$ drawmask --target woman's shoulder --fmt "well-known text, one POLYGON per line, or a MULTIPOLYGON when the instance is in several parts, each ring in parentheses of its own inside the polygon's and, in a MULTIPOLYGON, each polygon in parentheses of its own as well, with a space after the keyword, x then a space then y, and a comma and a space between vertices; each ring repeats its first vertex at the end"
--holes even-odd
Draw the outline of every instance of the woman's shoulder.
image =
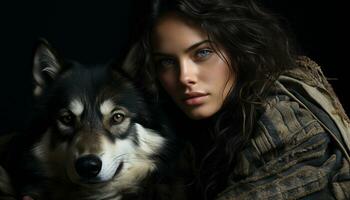
MULTIPOLYGON (((328 191, 328 184, 335 180, 340 169, 344 169, 346 175, 348 175, 349 164, 344 157, 338 148, 332 143, 333 141, 328 132, 320 123, 311 112, 289 96, 284 94, 278 94, 270 96, 264 110, 257 122, 256 130, 250 141, 238 156, 237 163, 230 178, 230 186, 221 194, 219 199, 226 199, 223 197, 240 197, 240 199, 250 199, 255 198, 268 199, 272 197, 275 199, 295 199, 312 195, 317 199, 321 197, 329 198, 334 195, 328 191)), ((349 190, 342 190, 344 194, 349 195, 349 190)), ((338 177, 344 177, 342 174, 338 177)), ((348 184, 346 181, 343 185, 348 184)), ((339 196, 340 192, 335 195, 339 196)))
POLYGON ((235 173, 241 176, 248 176, 258 168, 292 150, 304 143, 311 140, 315 144, 321 141, 327 142, 329 139, 322 126, 314 118, 310 112, 299 105, 299 103, 292 100, 289 96, 282 94, 278 94, 269 97, 262 113, 257 121, 257 125, 249 143, 243 151, 239 155, 239 164, 236 166, 235 173))
MULTIPOLYGON (((257 121, 256 131, 251 140, 251 143, 260 155, 269 156, 279 156, 275 155, 289 150, 308 140, 310 138, 325 132, 323 128, 311 112, 303 107, 297 102, 292 99, 287 95, 279 94, 269 98, 265 106, 265 110, 257 121), (270 154, 272 155, 265 155, 270 154)), ((323 137, 328 136, 324 134, 323 137)))
POLYGON ((299 57, 297 60, 297 68, 284 72, 275 83, 280 93, 283 93, 287 95, 312 114, 315 119, 317 119, 335 141, 340 148, 343 149, 345 155, 350 161, 350 120, 332 87, 332 86, 328 81, 321 68, 318 64, 307 57, 299 57))
MULTIPOLYGON (((280 151, 292 148, 296 145, 320 133, 330 132, 331 136, 348 145, 349 131, 349 120, 331 86, 327 81, 319 65, 307 57, 299 57, 297 61, 299 67, 286 72, 279 78, 265 102, 262 113, 257 121, 256 131, 251 140, 254 147, 260 154, 273 151, 280 151)), ((329 134, 324 134, 324 137, 329 137, 329 134)))
POLYGON ((324 108, 327 107, 326 110, 330 108, 333 109, 330 113, 335 113, 349 124, 350 122, 349 118, 346 113, 337 96, 332 86, 328 81, 326 76, 323 72, 322 67, 310 58, 305 56, 298 56, 296 59, 296 67, 293 68, 282 73, 277 82, 285 86, 289 89, 298 90, 313 99, 324 108), (325 101, 329 101, 326 103, 329 105, 324 105, 325 101))
MULTIPOLYGON (((267 120, 261 120, 260 130, 239 156, 236 167, 230 177, 228 187, 220 194, 218 199, 253 199, 257 198, 262 199, 298 199, 304 197, 308 197, 311 199, 333 199, 336 195, 337 199, 344 199, 350 195, 349 190, 346 186, 349 182, 349 164, 338 149, 331 145, 331 139, 329 136, 319 124, 311 119, 304 122, 298 121, 299 116, 293 116, 290 125, 280 121, 284 121, 283 117, 289 117, 293 111, 279 110, 286 105, 277 104, 269 112, 279 115, 279 117, 274 117, 267 120)), ((289 105, 287 109, 293 109, 289 105)))
MULTIPOLYGON (((243 173, 247 175, 256 168, 306 143, 311 143, 310 146, 314 144, 321 143, 338 142, 338 147, 347 145, 350 136, 347 132, 348 119, 331 87, 322 72, 320 66, 310 59, 306 57, 299 57, 297 62, 299 67, 286 72, 277 80, 275 85, 269 94, 262 108, 258 119, 257 120, 255 131, 251 138, 250 142, 241 154, 241 160, 248 160, 242 163, 250 163, 249 167, 243 166, 237 168, 248 169, 252 169, 243 173)), ((241 175, 243 172, 239 170, 241 175)))
POLYGON ((320 67, 309 58, 301 57, 298 62, 298 67, 282 74, 283 79, 279 79, 269 94, 259 114, 254 133, 249 142, 239 155, 236 164, 230 177, 230 186, 222 192, 219 199, 252 199, 256 198, 263 199, 297 199, 308 196, 312 199, 333 199, 335 195, 339 199, 348 199, 350 192, 347 186, 349 182, 349 161, 339 145, 335 145, 336 141, 331 132, 336 134, 336 138, 347 140, 336 121, 345 121, 349 118, 340 110, 341 106, 322 72, 320 67), (334 113, 340 118, 331 117, 334 113))
POLYGON ((325 81, 326 81, 320 65, 318 65, 315 61, 310 58, 306 56, 297 56, 295 60, 295 62, 296 66, 293 68, 284 72, 282 75, 292 77, 309 85, 317 87, 325 85, 325 81))

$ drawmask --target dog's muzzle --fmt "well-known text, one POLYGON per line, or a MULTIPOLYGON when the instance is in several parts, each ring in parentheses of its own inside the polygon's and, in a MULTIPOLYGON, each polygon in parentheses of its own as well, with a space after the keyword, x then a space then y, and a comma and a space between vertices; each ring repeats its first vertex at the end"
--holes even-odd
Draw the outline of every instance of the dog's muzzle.
POLYGON ((102 162, 100 158, 94 155, 86 155, 76 160, 75 165, 75 167, 76 171, 81 178, 85 179, 89 179, 94 178, 98 175, 101 170, 102 166, 102 162))

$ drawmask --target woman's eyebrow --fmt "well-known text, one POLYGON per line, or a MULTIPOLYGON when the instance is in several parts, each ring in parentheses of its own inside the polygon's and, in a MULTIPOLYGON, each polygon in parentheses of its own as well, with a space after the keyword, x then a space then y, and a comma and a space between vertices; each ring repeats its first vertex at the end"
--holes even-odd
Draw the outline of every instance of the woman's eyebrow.
POLYGON ((152 52, 153 56, 166 57, 170 56, 172 55, 164 53, 158 52, 153 52, 153 54, 152 52))
POLYGON ((192 45, 186 49, 185 50, 186 53, 191 51, 192 50, 205 43, 210 43, 211 41, 207 39, 208 40, 204 40, 196 43, 192 45))
MULTIPOLYGON (((208 40, 204 40, 196 43, 185 49, 184 52, 187 53, 201 45, 205 43, 211 43, 211 41, 207 39, 208 40)), ((153 56, 170 56, 170 54, 159 52, 155 52, 154 51, 153 56)))

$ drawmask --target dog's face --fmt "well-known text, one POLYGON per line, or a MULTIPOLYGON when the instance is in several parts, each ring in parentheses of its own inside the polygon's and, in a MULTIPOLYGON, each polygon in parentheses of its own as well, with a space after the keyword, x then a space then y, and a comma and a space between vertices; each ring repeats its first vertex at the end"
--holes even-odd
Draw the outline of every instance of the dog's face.
POLYGON ((43 165, 45 171, 49 177, 61 179, 76 184, 89 187, 112 185, 115 190, 131 187, 136 184, 156 168, 156 158, 167 142, 164 136, 159 131, 151 128, 151 114, 141 97, 130 80, 109 66, 92 67, 88 68, 75 63, 65 64, 54 53, 48 45, 44 43, 39 46, 35 55, 34 68, 33 72, 36 84, 34 92, 45 111, 48 123, 47 129, 33 146, 32 151, 35 156, 43 165))

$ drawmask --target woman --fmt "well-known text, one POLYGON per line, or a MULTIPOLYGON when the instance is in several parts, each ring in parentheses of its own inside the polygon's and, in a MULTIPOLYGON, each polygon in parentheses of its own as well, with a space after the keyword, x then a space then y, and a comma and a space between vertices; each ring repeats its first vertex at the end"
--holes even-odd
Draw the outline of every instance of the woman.
POLYGON ((136 73, 141 76, 150 92, 163 104, 179 129, 179 134, 190 140, 194 148, 194 180, 190 185, 189 193, 198 199, 350 199, 349 144, 349 120, 317 64, 305 57, 297 57, 291 46, 290 40, 278 23, 275 17, 267 12, 252 0, 161 0, 153 2, 151 12, 145 23, 146 27, 132 57, 140 67, 136 73))

